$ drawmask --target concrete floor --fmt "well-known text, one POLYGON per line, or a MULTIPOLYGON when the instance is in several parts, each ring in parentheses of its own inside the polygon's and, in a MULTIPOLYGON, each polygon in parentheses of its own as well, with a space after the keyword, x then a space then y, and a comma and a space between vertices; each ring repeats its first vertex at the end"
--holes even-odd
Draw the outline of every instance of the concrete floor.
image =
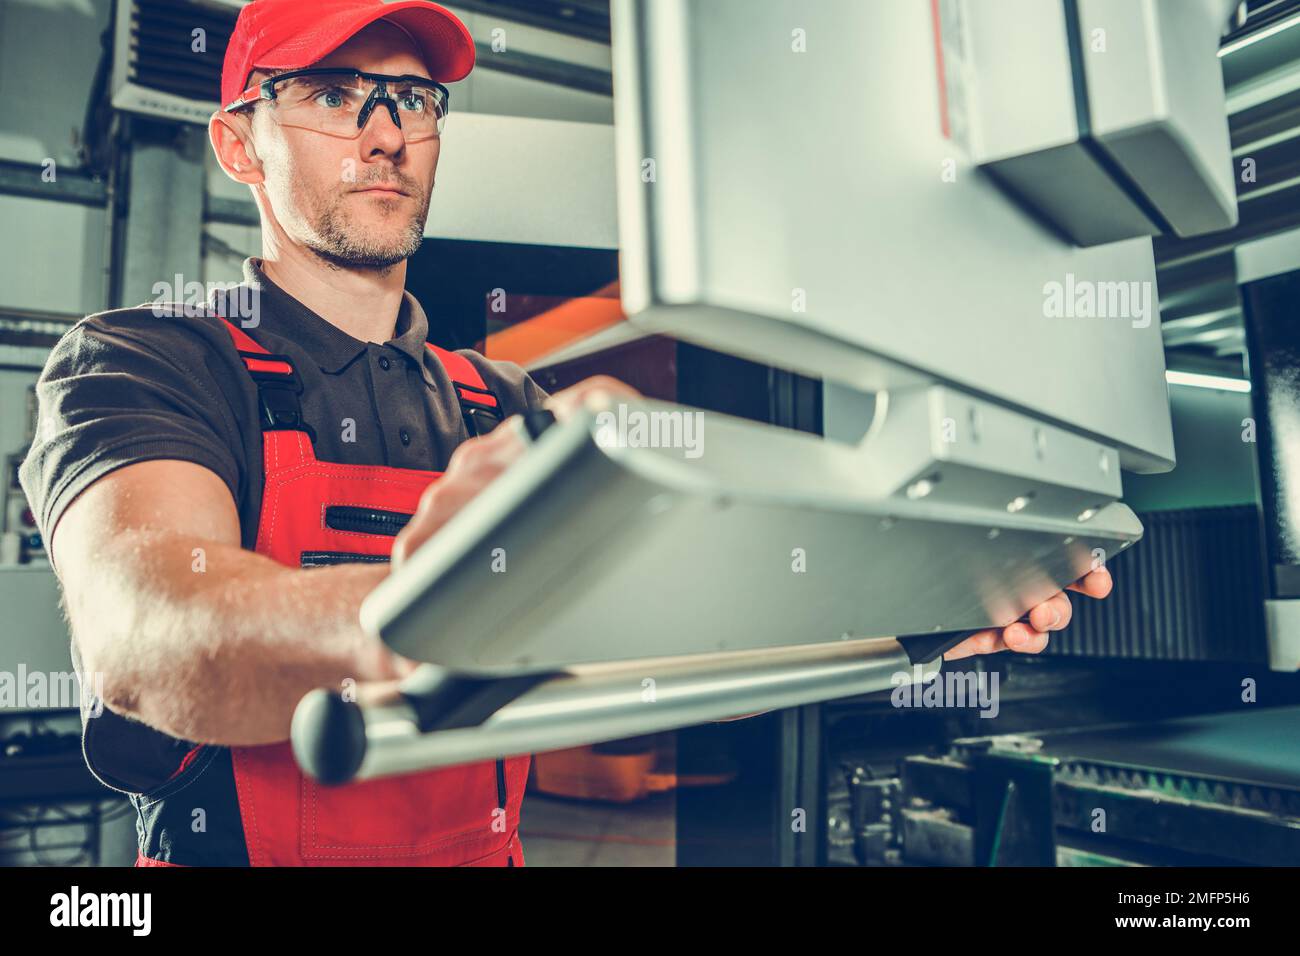
POLYGON ((529 791, 523 803, 520 832, 527 866, 635 867, 675 865, 676 848, 675 823, 675 795, 673 791, 652 794, 643 800, 626 804, 571 800, 529 791))

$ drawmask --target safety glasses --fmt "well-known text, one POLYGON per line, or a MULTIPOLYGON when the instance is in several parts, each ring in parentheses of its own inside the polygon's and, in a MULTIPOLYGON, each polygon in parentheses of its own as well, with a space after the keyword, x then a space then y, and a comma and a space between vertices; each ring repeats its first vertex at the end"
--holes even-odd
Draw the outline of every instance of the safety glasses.
POLYGON ((270 101, 275 119, 282 125, 306 129, 351 140, 359 136, 376 107, 383 105, 409 144, 441 135, 448 109, 449 93, 445 87, 430 79, 411 75, 398 76, 337 69, 316 68, 285 72, 269 78, 248 89, 223 110, 230 113, 250 107, 261 101, 270 101))

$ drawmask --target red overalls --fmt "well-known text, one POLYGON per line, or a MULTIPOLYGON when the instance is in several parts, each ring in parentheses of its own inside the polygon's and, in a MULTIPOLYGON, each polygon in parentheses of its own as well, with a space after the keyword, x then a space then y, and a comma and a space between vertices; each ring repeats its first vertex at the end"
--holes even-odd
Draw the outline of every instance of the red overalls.
MULTIPOLYGON (((335 786, 320 785, 299 771, 288 743, 229 748, 248 862, 253 866, 388 865, 444 866, 467 865, 524 865, 517 829, 530 759, 525 756, 335 786)), ((235 325, 226 323, 236 348, 258 386, 263 433, 264 488, 255 550, 293 568, 361 561, 387 561, 395 535, 416 508, 423 490, 443 473, 378 466, 355 466, 318 461, 298 408, 299 381, 288 359, 272 355, 235 325)), ((468 420, 498 405, 472 363, 460 355, 429 345, 451 376, 468 420)), ((136 865, 167 865, 140 855, 136 865)), ((200 758, 201 746, 187 755, 186 764, 200 758)))

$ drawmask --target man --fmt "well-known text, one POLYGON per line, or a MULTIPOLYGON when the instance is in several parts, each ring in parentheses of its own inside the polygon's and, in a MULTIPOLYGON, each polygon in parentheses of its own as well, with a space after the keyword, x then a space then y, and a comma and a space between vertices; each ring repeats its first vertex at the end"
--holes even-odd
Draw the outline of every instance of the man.
MULTIPOLYGON (((328 789, 300 774, 286 743, 295 703, 313 687, 393 682, 414 667, 358 627, 361 599, 396 565, 526 449, 516 415, 545 405, 563 419, 596 390, 635 396, 625 384, 600 376, 549 398, 518 365, 427 347, 428 319, 404 286, 406 263, 421 241, 439 155, 447 82, 463 78, 474 65, 474 42, 454 15, 428 2, 256 0, 241 11, 223 67, 222 109, 210 119, 210 141, 223 172, 250 187, 262 220, 262 257, 248 260, 240 293, 217 297, 202 316, 141 306, 83 319, 56 347, 39 385, 41 423, 21 475, 64 589, 79 671, 103 675, 104 713, 85 722, 85 759, 103 781, 130 794, 139 814, 140 865, 522 865, 518 829, 528 756, 328 789)), ((1069 619, 1069 601, 1059 594, 1016 626, 975 636, 951 656, 1004 649, 1036 651, 1069 619)), ((1110 585, 1101 571, 1078 586, 1100 597, 1110 585)))

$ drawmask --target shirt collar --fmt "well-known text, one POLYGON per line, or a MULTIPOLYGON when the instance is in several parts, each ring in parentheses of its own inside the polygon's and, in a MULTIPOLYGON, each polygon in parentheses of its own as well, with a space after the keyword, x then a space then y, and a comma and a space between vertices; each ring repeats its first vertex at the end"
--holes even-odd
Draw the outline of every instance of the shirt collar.
POLYGON ((427 346, 428 330, 428 322, 426 314, 416 298, 408 291, 404 290, 403 299, 396 324, 395 335, 387 344, 411 358, 420 367, 424 368, 430 352, 427 346))
MULTIPOLYGON (((265 275, 259 259, 250 257, 244 261, 245 284, 255 291, 260 307, 260 317, 272 333, 295 342, 327 373, 338 373, 366 350, 368 344, 345 333, 281 289, 265 275)), ((396 323, 394 338, 385 343, 415 361, 429 384, 435 384, 426 366, 427 315, 410 291, 404 291, 396 323)))

